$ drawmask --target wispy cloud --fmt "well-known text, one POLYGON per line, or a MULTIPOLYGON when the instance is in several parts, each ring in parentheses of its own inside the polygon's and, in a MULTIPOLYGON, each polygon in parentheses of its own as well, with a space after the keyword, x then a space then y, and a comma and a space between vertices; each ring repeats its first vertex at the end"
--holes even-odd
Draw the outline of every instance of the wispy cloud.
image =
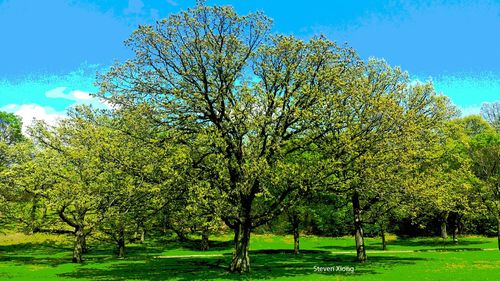
POLYGON ((167 3, 173 6, 177 6, 178 4, 176 1, 172 0, 166 0, 167 3))
POLYGON ((75 101, 91 100, 92 96, 87 92, 79 90, 75 90, 68 93, 65 93, 67 87, 58 87, 45 92, 45 96, 48 98, 60 98, 75 101))
POLYGON ((127 8, 124 9, 123 13, 127 15, 128 14, 140 14, 143 12, 144 4, 141 0, 129 0, 127 8))

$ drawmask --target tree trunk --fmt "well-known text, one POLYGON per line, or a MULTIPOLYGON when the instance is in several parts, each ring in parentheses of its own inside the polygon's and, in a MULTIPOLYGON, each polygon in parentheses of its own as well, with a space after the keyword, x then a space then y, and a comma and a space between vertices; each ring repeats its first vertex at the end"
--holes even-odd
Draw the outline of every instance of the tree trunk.
POLYGON ((142 226, 141 228, 141 232, 140 241, 141 244, 145 242, 145 230, 142 226))
POLYGON ((234 237, 235 249, 233 253, 230 269, 231 272, 239 272, 241 273, 250 271, 249 248, 250 236, 251 230, 250 223, 247 219, 236 225, 235 230, 234 237))
POLYGON ((353 211, 354 215, 355 237, 357 257, 358 262, 365 262, 367 259, 365 247, 364 243, 363 230, 361 215, 361 211, 362 211, 360 206, 359 195, 357 191, 355 191, 352 197, 353 211))
POLYGON ((294 254, 299 254, 300 247, 299 246, 299 232, 298 225, 295 225, 293 230, 294 242, 294 254))
POLYGON ((497 232, 498 246, 499 251, 500 249, 500 216, 498 216, 497 219, 497 232))
POLYGON ((447 224, 448 214, 446 211, 443 215, 441 222, 441 236, 443 239, 447 239, 448 238, 447 229, 447 224))
POLYGON ((209 227, 207 226, 205 227, 204 227, 202 232, 201 239, 201 244, 200 246, 201 250, 205 251, 209 250, 209 227))
POLYGON ((386 250, 386 245, 385 232, 385 228, 384 224, 381 223, 380 226, 380 233, 382 245, 382 250, 386 250))
POLYGON ((122 227, 119 231, 118 235, 117 246, 117 254, 119 258, 123 258, 125 255, 125 237, 124 230, 122 227))
POLYGON ((38 228, 37 226, 36 215, 37 210, 38 200, 37 196, 35 195, 32 200, 32 207, 30 212, 29 233, 31 235, 36 232, 37 232, 38 228))
POLYGON ((181 230, 177 230, 179 229, 172 228, 172 229, 176 234, 179 240, 179 241, 184 242, 188 241, 188 239, 184 232, 181 230))
POLYGON ((86 240, 86 236, 84 233, 84 236, 82 238, 82 253, 88 253, 88 248, 86 240))
POLYGON ((454 244, 458 244, 458 240, 459 226, 460 218, 458 214, 455 214, 454 219, 453 237, 453 242, 454 244))
POLYGON ((294 254, 299 254, 300 247, 299 240, 299 225, 300 223, 298 215, 294 212, 292 212, 289 216, 289 217, 291 223, 294 241, 294 254))
POLYGON ((83 226, 80 226, 75 228, 75 238, 73 254, 72 262, 75 263, 81 263, 83 260, 82 255, 85 242, 85 238, 83 226))

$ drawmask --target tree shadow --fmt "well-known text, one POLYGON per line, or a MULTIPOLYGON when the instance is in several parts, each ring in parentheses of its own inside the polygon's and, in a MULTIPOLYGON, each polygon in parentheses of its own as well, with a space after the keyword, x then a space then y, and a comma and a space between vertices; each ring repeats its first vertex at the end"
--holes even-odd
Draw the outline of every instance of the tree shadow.
POLYGON ((4 245, 0 246, 0 262, 12 262, 33 265, 41 265, 52 266, 54 267, 72 260, 71 259, 71 247, 62 243, 51 241, 45 241, 47 242, 33 243, 22 243, 10 245, 4 245))
MULTIPOLYGON (((162 250, 166 251, 178 249, 185 249, 195 251, 200 251, 201 245, 201 239, 191 239, 183 241, 175 239, 161 239, 155 241, 156 245, 158 244, 162 244, 162 250)), ((209 251, 223 251, 232 249, 234 245, 232 240, 223 241, 215 240, 209 240, 209 251)))
MULTIPOLYGON (((349 246, 330 245, 329 245, 325 246, 320 246, 317 248, 324 249, 325 249, 333 251, 356 251, 356 247, 355 245, 349 246)), ((381 246, 377 245, 366 245, 365 243, 365 249, 368 250, 381 250, 381 246)))
MULTIPOLYGON (((231 259, 231 254, 227 253, 220 256, 188 256, 180 258, 157 258, 158 254, 169 248, 181 248, 190 246, 195 247, 197 241, 191 241, 181 242, 177 241, 162 245, 154 242, 142 244, 133 244, 127 248, 127 256, 123 259, 118 259, 112 255, 113 244, 96 245, 88 254, 84 255, 85 261, 71 272, 64 273, 57 275, 64 278, 83 278, 93 280, 124 280, 128 279, 151 280, 166 280, 170 279, 187 280, 202 280, 225 279, 233 280, 258 279, 272 279, 280 277, 306 277, 312 274, 321 274, 329 278, 341 277, 347 275, 361 276, 378 274, 381 269, 389 269, 402 264, 412 264, 428 259, 413 257, 400 257, 389 255, 370 255, 368 262, 362 264, 355 262, 355 254, 335 254, 328 250, 301 250, 301 254, 295 254, 289 249, 267 249, 250 251, 252 272, 242 275, 229 272, 228 270, 231 259), (316 267, 331 268, 354 268, 354 273, 338 270, 322 272, 315 271, 316 267)), ((70 264, 72 246, 51 242, 44 243, 27 243, 5 246, 0 246, 0 262, 12 262, 24 265, 39 265, 54 267, 64 264, 70 264)), ((232 247, 232 241, 211 241, 211 248, 225 250, 232 247)))
POLYGON ((442 249, 444 247, 448 247, 453 248, 462 247, 466 246, 473 245, 487 244, 489 242, 485 241, 461 240, 456 244, 451 240, 445 240, 438 238, 419 239, 415 239, 399 238, 399 239, 387 242, 387 245, 395 245, 409 247, 430 247, 438 249, 442 249))
POLYGON ((40 242, 36 243, 31 242, 8 245, 0 245, 0 255, 4 256, 14 255, 21 252, 27 254, 31 256, 37 256, 41 255, 44 256, 51 255, 55 253, 59 253, 63 251, 71 250, 71 246, 67 245, 68 244, 52 241, 48 241, 44 242, 40 242))
POLYGON ((320 251, 304 251, 300 254, 296 255, 280 250, 262 250, 250 252, 252 272, 245 274, 232 273, 228 271, 231 254, 226 254, 221 257, 207 257, 165 258, 150 258, 141 263, 132 263, 125 260, 121 263, 114 263, 104 268, 99 269, 87 267, 82 267, 73 272, 58 275, 65 278, 85 278, 93 280, 121 280, 130 279, 153 280, 166 280, 170 279, 183 280, 209 280, 222 278, 231 280, 254 279, 272 279, 280 277, 289 277, 306 276, 314 273, 321 274, 331 277, 342 275, 358 275, 377 274, 376 269, 393 267, 402 264, 412 264, 426 259, 412 257, 406 258, 391 256, 371 256, 369 262, 361 264, 354 262, 354 255, 337 255, 320 251), (337 270, 326 272, 318 272, 314 269, 319 267, 346 268, 355 268, 353 273, 337 270))

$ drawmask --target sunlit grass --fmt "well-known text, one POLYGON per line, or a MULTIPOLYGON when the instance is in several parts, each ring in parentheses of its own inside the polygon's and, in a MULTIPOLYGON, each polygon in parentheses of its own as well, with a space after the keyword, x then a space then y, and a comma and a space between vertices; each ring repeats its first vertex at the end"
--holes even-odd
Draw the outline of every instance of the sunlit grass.
POLYGON ((270 280, 467 280, 500 280, 500 250, 480 250, 488 248, 497 248, 496 239, 477 236, 461 237, 457 246, 450 239, 428 238, 398 239, 394 236, 388 236, 388 251, 380 251, 380 238, 367 238, 368 262, 363 264, 355 263, 354 240, 351 236, 338 238, 307 236, 301 237, 301 254, 297 255, 292 254, 293 244, 293 236, 265 235, 252 235, 251 246, 251 259, 252 273, 245 275, 233 274, 227 271, 232 251, 232 238, 230 234, 211 237, 211 249, 207 251, 198 251, 198 237, 194 237, 188 242, 179 242, 172 239, 148 239, 146 244, 128 244, 126 258, 118 259, 113 254, 114 246, 89 240, 90 253, 86 254, 84 264, 74 264, 70 262, 71 256, 72 236, 42 234, 28 235, 16 233, 10 233, 6 235, 0 235, 0 280, 65 280, 70 278, 80 280, 270 280), (353 273, 343 271, 325 272, 315 272, 314 267, 346 267, 355 269, 353 273))

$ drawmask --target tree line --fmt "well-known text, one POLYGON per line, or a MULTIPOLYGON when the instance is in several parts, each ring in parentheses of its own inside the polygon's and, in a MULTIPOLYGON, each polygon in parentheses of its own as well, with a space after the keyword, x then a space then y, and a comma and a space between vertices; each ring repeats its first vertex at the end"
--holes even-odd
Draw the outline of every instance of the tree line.
POLYGON ((187 239, 188 232, 201 235, 201 249, 209 249, 209 233, 228 228, 234 232, 234 249, 230 267, 233 272, 250 271, 249 245, 251 233, 264 229, 288 229, 293 233, 295 252, 299 251, 299 233, 303 231, 354 235, 358 260, 363 263, 367 258, 364 242, 366 229, 385 238, 385 232, 415 227, 424 230, 429 222, 439 221, 444 237, 450 224, 455 240, 460 226, 470 221, 471 232, 481 232, 482 220, 495 220, 500 244, 500 144, 498 103, 483 105, 482 116, 459 117, 458 111, 445 96, 436 93, 431 83, 414 83, 407 73, 378 59, 363 60, 348 45, 339 45, 320 35, 307 40, 271 33, 271 20, 261 12, 240 16, 231 7, 207 6, 200 2, 197 6, 150 25, 140 26, 125 43, 135 54, 130 60, 115 65, 97 78, 98 98, 112 105, 113 109, 106 110, 80 105, 68 111, 68 117, 53 126, 38 121, 30 127, 28 136, 22 135, 20 119, 8 113, 0 114, 0 216, 2 227, 21 227, 28 232, 68 233, 74 236, 73 262, 81 262, 89 236, 115 243, 118 256, 124 256, 127 241, 142 240, 147 233, 175 232, 180 239, 187 239))

